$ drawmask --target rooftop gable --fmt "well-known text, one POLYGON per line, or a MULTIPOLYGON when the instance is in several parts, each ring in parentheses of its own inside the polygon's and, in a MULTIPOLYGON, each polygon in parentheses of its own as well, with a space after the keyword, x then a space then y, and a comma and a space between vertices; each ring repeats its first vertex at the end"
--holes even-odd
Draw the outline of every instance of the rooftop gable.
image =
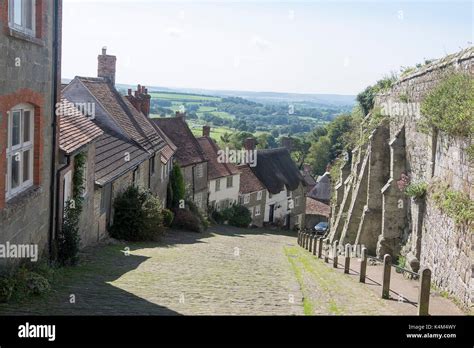
POLYGON ((192 133, 183 117, 171 117, 169 118, 153 118, 149 120, 159 127, 174 144, 177 148, 176 153, 176 158, 180 166, 185 167, 194 164, 205 162, 208 160, 200 146, 197 140, 192 133))
POLYGON ((234 175, 239 173, 236 166, 230 163, 219 163, 218 158, 218 151, 220 150, 216 143, 209 137, 205 136, 203 137, 197 138, 199 144, 205 155, 208 160, 208 179, 212 180, 223 177, 234 175))

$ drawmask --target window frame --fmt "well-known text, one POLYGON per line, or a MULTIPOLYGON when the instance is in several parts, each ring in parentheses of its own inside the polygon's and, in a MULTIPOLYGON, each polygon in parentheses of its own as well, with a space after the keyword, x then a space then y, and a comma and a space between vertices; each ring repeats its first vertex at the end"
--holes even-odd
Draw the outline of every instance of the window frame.
POLYGON ((221 190, 220 185, 221 187, 220 182, 220 178, 218 178, 217 180, 216 178, 215 187, 215 192, 219 192, 221 190))
POLYGON ((27 13, 26 15, 25 7, 23 3, 25 0, 8 0, 8 24, 11 29, 15 30, 24 34, 32 37, 36 37, 36 10, 37 0, 26 0, 27 1, 31 1, 32 8, 31 9, 31 24, 32 28, 30 29, 26 27, 26 19, 27 13), (15 23, 15 2, 21 1, 21 25, 15 23))
POLYGON ((7 201, 20 194, 33 186, 34 182, 34 132, 35 126, 34 122, 35 118, 35 109, 33 105, 22 103, 13 107, 6 113, 7 119, 7 133, 6 156, 6 164, 7 170, 5 176, 5 197, 7 201), (14 146, 12 144, 13 128, 13 114, 20 111, 19 134, 19 144, 14 146), (20 162, 18 170, 19 184, 16 188, 12 188, 12 161, 18 153, 20 156, 20 162), (28 172, 29 170, 29 176, 28 180, 24 181, 24 176, 23 155, 26 151, 30 151, 28 172), (24 113, 29 111, 29 133, 29 141, 24 142, 24 113))
POLYGON ((233 187, 233 176, 228 176, 226 179, 226 188, 228 188, 228 189, 233 187), (229 184, 230 181, 230 186, 229 184))
POLYGON ((197 178, 202 178, 204 176, 203 169, 203 164, 201 163, 196 166, 196 174, 197 178))
POLYGON ((250 202, 251 195, 249 194, 245 194, 244 197, 244 204, 249 204, 250 202))
POLYGON ((255 207, 255 216, 260 216, 261 214, 261 207, 262 206, 258 205, 256 206, 255 207))
POLYGON ((257 201, 261 201, 263 198, 263 191, 258 191, 257 194, 257 201))

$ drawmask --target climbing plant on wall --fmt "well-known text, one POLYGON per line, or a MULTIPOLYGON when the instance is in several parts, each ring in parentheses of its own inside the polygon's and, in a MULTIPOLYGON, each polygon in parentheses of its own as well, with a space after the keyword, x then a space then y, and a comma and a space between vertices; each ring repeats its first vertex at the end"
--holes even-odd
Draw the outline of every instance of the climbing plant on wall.
POLYGON ((65 203, 63 223, 62 227, 58 234, 57 245, 58 243, 58 262, 63 265, 72 265, 77 264, 80 239, 79 234, 79 221, 83 206, 84 178, 87 156, 83 152, 74 157, 74 167, 72 181, 72 198, 65 203))
POLYGON ((422 121, 421 120, 422 131, 429 132, 433 129, 441 131, 453 136, 473 137, 474 131, 474 79, 469 75, 462 73, 451 73, 444 78, 437 87, 430 92, 423 101, 421 105, 422 121))

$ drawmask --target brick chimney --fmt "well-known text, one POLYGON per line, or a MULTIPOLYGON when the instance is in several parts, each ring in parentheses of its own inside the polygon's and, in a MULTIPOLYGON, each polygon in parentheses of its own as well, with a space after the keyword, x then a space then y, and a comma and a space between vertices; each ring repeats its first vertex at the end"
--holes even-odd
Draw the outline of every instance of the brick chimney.
POLYGON ((257 143, 255 138, 246 138, 244 142, 244 146, 245 150, 246 150, 250 151, 255 150, 256 146, 256 142, 257 143))
POLYGON ((150 113, 150 107, 151 97, 148 93, 148 89, 143 86, 139 85, 138 84, 136 92, 132 93, 132 89, 128 89, 128 93, 126 97, 135 108, 146 116, 148 117, 150 113))
POLYGON ((293 149, 293 139, 290 137, 282 137, 281 140, 281 146, 286 148, 290 153, 293 149))
POLYGON ((115 85, 116 66, 116 56, 109 55, 108 56, 106 52, 107 48, 105 46, 102 50, 102 55, 98 55, 98 77, 108 78, 110 82, 114 85, 115 85))
POLYGON ((203 138, 204 137, 210 137, 210 133, 211 127, 206 125, 204 125, 202 131, 203 138))

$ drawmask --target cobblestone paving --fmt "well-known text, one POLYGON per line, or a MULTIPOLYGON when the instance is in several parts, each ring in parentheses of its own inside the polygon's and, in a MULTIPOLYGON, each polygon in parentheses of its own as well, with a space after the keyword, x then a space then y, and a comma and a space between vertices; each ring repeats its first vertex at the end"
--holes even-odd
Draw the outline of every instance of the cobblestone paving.
POLYGON ((78 267, 68 270, 55 287, 55 291, 44 298, 36 299, 20 305, 0 305, 0 314, 93 315, 171 315, 175 314, 194 315, 303 315, 302 295, 284 251, 284 246, 296 244, 296 237, 277 232, 264 233, 260 230, 241 230, 228 227, 217 227, 204 234, 198 234, 171 230, 160 244, 129 244, 130 255, 126 257, 123 251, 126 245, 117 245, 95 248, 82 256, 85 260, 78 267), (75 303, 71 303, 71 295, 75 296, 75 303))
POLYGON ((383 301, 365 285, 316 259, 306 251, 296 245, 296 236, 277 231, 245 230, 220 226, 211 228, 208 233, 200 234, 177 231, 169 231, 160 243, 121 244, 96 247, 81 255, 82 261, 79 266, 58 271, 52 292, 40 298, 34 298, 25 303, 0 305, 0 314, 77 315, 306 315, 325 315, 354 314, 358 315, 407 314, 403 306, 398 306, 396 301, 383 301), (130 256, 125 255, 130 249, 130 256))

